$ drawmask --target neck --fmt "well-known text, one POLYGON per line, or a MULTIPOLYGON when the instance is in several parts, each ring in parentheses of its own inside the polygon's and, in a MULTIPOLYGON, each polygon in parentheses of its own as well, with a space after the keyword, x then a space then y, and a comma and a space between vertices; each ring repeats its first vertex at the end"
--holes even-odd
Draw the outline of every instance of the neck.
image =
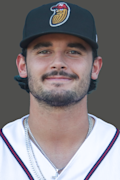
POLYGON ((81 136, 87 133, 88 128, 88 124, 87 105, 87 100, 86 96, 83 100, 83 102, 77 103, 77 104, 70 107, 64 108, 49 108, 42 106, 38 105, 38 103, 36 103, 36 101, 29 103, 31 104, 30 108, 29 125, 31 129, 32 133, 33 132, 35 131, 37 136, 41 137, 42 134, 42 137, 43 138, 47 138, 47 134, 50 139, 53 135, 53 139, 57 139, 59 138, 57 137, 62 138, 68 135, 70 139, 70 136, 73 136, 74 131, 76 132, 81 130, 81 136), (43 136, 44 135, 45 133, 45 136, 43 136))
POLYGON ((39 104, 35 101, 31 97, 30 108, 30 115, 28 121, 31 131, 38 143, 42 148, 48 156, 58 168, 60 168, 66 165, 66 164, 75 153, 86 138, 89 126, 88 120, 87 107, 87 97, 86 97, 79 103, 70 107, 64 108, 46 108, 42 106, 38 105, 39 104), (64 160, 60 157, 64 154, 68 153, 68 157, 64 163, 64 160), (60 162, 57 164, 58 160, 60 162), (71 146, 72 143, 72 148, 71 146), (54 158, 53 156, 54 153, 54 158))

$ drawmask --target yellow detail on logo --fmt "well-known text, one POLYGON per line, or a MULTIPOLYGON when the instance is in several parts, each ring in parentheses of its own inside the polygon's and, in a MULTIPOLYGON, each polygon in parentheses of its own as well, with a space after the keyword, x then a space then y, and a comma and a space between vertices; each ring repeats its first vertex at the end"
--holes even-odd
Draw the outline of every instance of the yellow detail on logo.
POLYGON ((53 25, 61 23, 66 19, 68 12, 68 10, 67 9, 59 10, 59 9, 55 12, 57 13, 53 16, 52 21, 52 23, 53 25))
POLYGON ((70 8, 67 3, 63 2, 59 2, 59 3, 51 7, 50 10, 54 12, 53 13, 50 18, 49 22, 51 27, 55 27, 59 26, 63 24, 69 19, 70 13, 70 8))

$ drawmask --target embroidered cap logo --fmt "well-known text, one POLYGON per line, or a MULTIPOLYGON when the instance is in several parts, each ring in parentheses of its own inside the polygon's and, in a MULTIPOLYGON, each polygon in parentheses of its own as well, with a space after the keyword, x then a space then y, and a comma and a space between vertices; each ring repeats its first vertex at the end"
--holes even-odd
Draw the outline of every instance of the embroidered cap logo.
POLYGON ((66 3, 62 2, 61 2, 56 5, 51 7, 50 10, 54 12, 50 19, 50 26, 55 27, 59 26, 65 23, 68 19, 70 15, 70 8, 66 3))

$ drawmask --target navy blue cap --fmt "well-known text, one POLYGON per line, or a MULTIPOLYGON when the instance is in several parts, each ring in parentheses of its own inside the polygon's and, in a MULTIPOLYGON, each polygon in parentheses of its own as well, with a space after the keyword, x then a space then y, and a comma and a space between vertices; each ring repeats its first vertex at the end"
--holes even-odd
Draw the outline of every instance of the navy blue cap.
POLYGON ((93 17, 91 13, 89 11, 74 4, 63 2, 59 1, 61 2, 55 2, 44 5, 41 6, 29 12, 26 18, 26 19, 23 31, 23 38, 21 42, 20 43, 20 47, 23 48, 27 48, 28 45, 36 38, 42 35, 53 33, 63 33, 67 34, 74 35, 83 39, 95 49, 99 48, 98 47, 97 40, 97 36, 94 18, 93 17))

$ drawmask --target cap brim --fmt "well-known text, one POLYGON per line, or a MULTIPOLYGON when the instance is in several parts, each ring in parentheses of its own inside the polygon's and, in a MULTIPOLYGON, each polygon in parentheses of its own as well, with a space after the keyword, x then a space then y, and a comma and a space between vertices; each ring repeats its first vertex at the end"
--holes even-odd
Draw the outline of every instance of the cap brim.
POLYGON ((67 32, 63 31, 65 32, 60 31, 58 32, 54 31, 56 32, 50 31, 52 32, 48 31, 50 32, 45 32, 38 34, 28 37, 20 42, 20 47, 23 48, 27 48, 30 43, 37 38, 43 35, 57 33, 67 34, 76 36, 82 39, 87 42, 91 47, 92 45, 92 48, 98 49, 98 44, 90 39, 86 38, 85 36, 81 36, 77 34, 75 34, 71 32, 67 32))

